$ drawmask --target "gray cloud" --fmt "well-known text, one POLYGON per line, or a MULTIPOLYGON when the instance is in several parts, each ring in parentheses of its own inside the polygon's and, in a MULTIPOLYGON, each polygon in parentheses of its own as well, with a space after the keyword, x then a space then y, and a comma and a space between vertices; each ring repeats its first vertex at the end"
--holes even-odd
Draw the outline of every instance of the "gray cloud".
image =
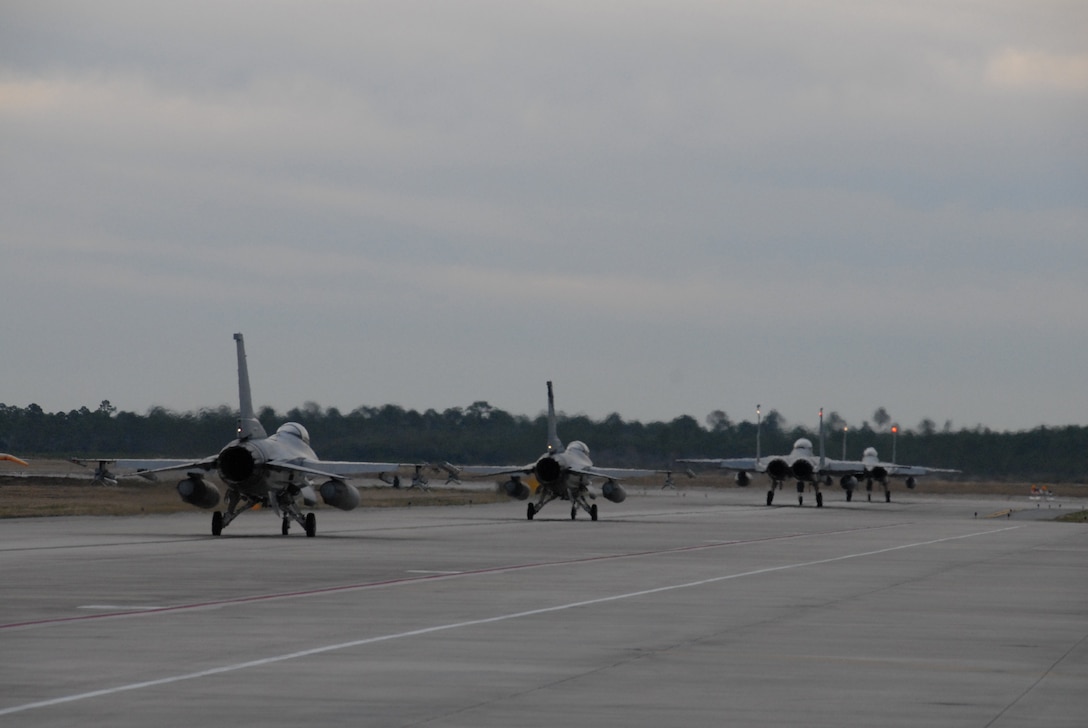
POLYGON ((392 401, 416 408, 460 406, 482 398, 515 412, 539 411, 543 379, 555 378, 564 410, 651 420, 724 408, 741 418, 758 400, 801 422, 822 405, 858 423, 882 404, 908 427, 924 417, 1000 428, 1083 421, 1083 404, 1067 396, 1080 384, 1085 318, 1088 57, 1082 33, 1088 14, 1077 2, 945 3, 528 3, 457 2, 387 3, 15 3, 0 34, 1 248, 9 262, 1 280, 8 302, 35 302, 5 321, 7 402, 68 409, 107 398, 124 408, 212 406, 234 400, 229 333, 244 329, 251 344, 257 398, 284 409, 308 400, 344 409, 392 401))

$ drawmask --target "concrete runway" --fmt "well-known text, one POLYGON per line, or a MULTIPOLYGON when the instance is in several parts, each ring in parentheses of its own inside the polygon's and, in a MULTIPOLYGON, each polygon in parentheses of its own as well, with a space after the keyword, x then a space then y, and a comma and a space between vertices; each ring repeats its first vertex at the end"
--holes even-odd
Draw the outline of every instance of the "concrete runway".
MULTIPOLYGON (((318 512, 318 537, 279 536, 280 521, 271 513, 246 513, 218 539, 207 535, 211 516, 201 511, 166 516, 0 520, 0 725, 9 726, 357 725, 362 726, 835 726, 1088 726, 1088 527, 1041 520, 1047 505, 1001 499, 895 494, 893 503, 843 502, 840 492, 829 492, 825 508, 762 505, 762 488, 720 490, 637 491, 622 505, 600 501, 601 521, 571 520, 563 503, 552 503, 532 522, 525 521, 524 504, 318 512)), ((1088 506, 1065 500, 1065 511, 1088 506)))

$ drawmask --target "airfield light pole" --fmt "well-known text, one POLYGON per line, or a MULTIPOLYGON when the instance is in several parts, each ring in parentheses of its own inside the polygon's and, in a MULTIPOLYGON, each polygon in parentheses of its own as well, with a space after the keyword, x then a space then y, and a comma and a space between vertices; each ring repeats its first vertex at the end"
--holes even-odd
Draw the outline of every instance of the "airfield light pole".
POLYGON ((842 459, 846 461, 847 436, 848 427, 844 425, 843 429, 842 450, 842 459))
POLYGON ((896 449, 898 429, 898 425, 893 423, 891 430, 893 437, 892 460, 892 464, 895 464, 897 462, 896 449))

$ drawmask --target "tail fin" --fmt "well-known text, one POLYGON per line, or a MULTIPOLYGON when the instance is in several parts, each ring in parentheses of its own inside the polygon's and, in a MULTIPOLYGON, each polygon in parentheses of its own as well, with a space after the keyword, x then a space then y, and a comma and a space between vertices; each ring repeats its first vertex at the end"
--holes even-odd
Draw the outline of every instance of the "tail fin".
POLYGON ((563 444, 559 439, 557 433, 557 422, 554 404, 552 381, 547 381, 548 403, 548 447, 549 451, 563 451, 563 444))
POLYGON ((763 408, 757 404, 755 407, 755 463, 756 467, 759 467, 759 435, 763 430, 763 408))
POLYGON ((825 446, 825 436, 823 418, 823 408, 821 407, 819 411, 819 443, 820 453, 819 466, 822 471, 825 467, 826 463, 825 446))
POLYGON ((756 465, 759 466, 761 458, 760 445, 761 447, 761 405, 757 404, 756 410, 757 416, 756 450, 756 465))
POLYGON ((240 409, 237 437, 241 439, 264 438, 268 436, 256 416, 253 407, 243 337, 242 333, 234 333, 237 349, 239 393, 240 409))

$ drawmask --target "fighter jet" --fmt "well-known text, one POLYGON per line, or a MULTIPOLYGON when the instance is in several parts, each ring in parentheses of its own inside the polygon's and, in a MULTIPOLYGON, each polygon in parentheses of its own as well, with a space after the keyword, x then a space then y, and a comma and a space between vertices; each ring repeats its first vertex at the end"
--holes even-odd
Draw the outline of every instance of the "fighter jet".
POLYGON ((213 512, 211 532, 216 537, 243 512, 257 506, 269 507, 282 517, 282 533, 287 536, 292 521, 301 525, 309 538, 316 535, 316 515, 312 512, 303 515, 299 502, 308 507, 315 505, 317 492, 326 504, 342 510, 352 510, 360 504, 359 490, 346 482, 347 476, 369 474, 377 475, 392 473, 402 466, 397 463, 320 461, 311 447, 309 434, 304 426, 295 422, 284 423, 273 435, 267 435, 253 409, 243 336, 236 332, 240 414, 235 438, 215 455, 197 460, 152 460, 130 459, 99 460, 95 478, 105 482, 116 481, 106 466, 114 465, 150 479, 160 472, 186 470, 186 477, 178 483, 177 489, 182 501, 204 509, 212 509, 219 505, 221 498, 218 488, 204 477, 213 470, 226 487, 226 510, 213 512), (313 478, 325 481, 315 487, 313 478))
POLYGON ((744 488, 751 483, 751 472, 766 474, 772 483, 766 497, 766 505, 772 505, 776 489, 781 489, 785 481, 791 478, 796 480, 799 506, 803 504, 806 485, 811 485, 815 492, 816 506, 823 507, 823 494, 820 489, 821 484, 831 485, 833 473, 848 476, 857 470, 857 464, 829 459, 825 455, 825 443, 823 423, 823 408, 819 412, 819 456, 814 455, 812 442, 806 438, 796 440, 789 455, 760 457, 760 438, 761 410, 757 404, 757 437, 756 458, 711 459, 680 459, 676 462, 699 464, 712 464, 724 469, 736 471, 735 482, 744 488))
POLYGON ((597 503, 590 503, 596 496, 589 488, 592 478, 605 478, 600 493, 611 502, 620 503, 626 499, 626 492, 618 481, 622 478, 643 477, 668 471, 641 469, 601 468, 592 464, 588 446, 582 441, 573 441, 565 446, 558 437, 552 382, 548 380, 547 449, 535 462, 520 466, 468 466, 458 469, 466 475, 485 476, 509 475, 510 479, 502 484, 507 495, 518 500, 528 500, 532 492, 524 477, 536 482, 537 501, 527 503, 527 517, 530 521, 549 502, 559 499, 571 502, 570 516, 572 520, 576 518, 579 509, 585 511, 593 521, 599 520, 597 503))
POLYGON ((869 447, 864 450, 862 461, 840 461, 855 468, 850 474, 843 476, 842 483, 847 492, 847 501, 851 500, 854 487, 858 484, 859 479, 866 481, 867 499, 871 501, 874 480, 883 486, 886 502, 892 501, 888 481, 893 477, 904 477, 907 488, 912 489, 916 487, 916 477, 937 473, 959 473, 961 470, 902 465, 880 461, 876 448, 869 447))

